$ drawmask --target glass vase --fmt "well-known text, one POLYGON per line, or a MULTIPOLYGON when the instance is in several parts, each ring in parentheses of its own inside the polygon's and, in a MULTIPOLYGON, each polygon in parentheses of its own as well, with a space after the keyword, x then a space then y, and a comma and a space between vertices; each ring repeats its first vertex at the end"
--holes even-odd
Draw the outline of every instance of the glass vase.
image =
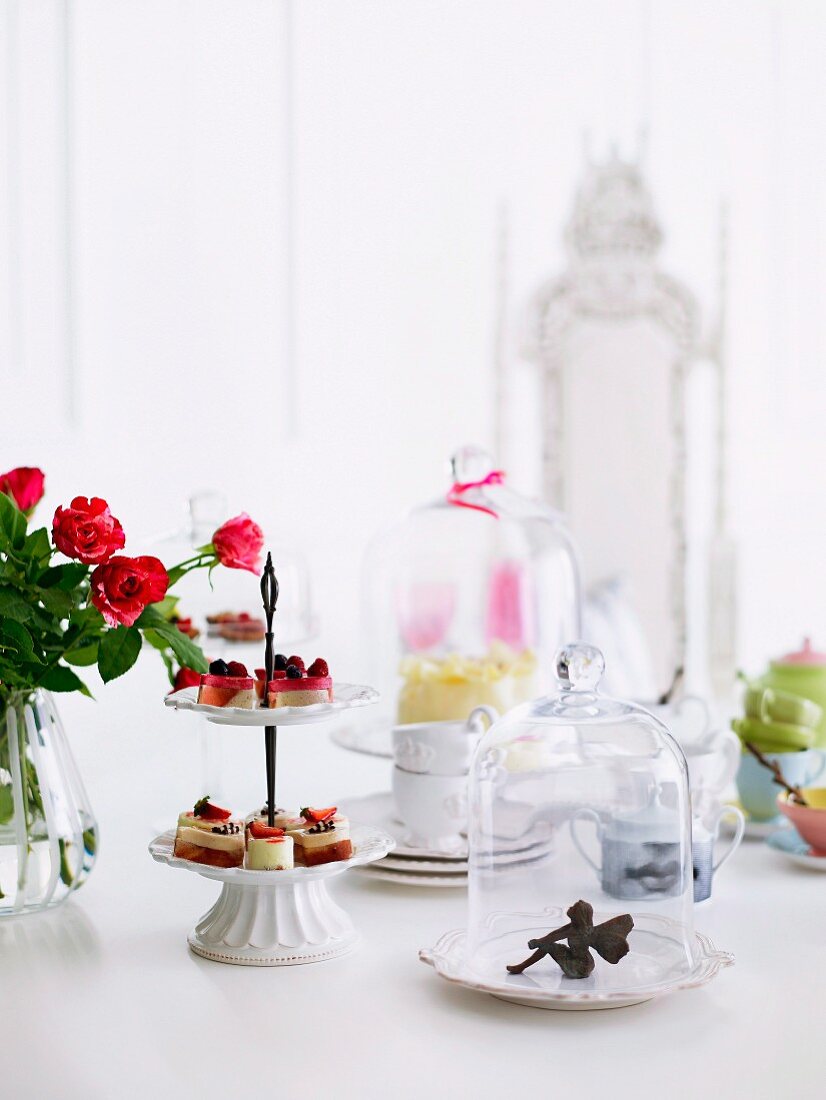
POLYGON ((44 690, 28 694, 13 694, 0 714, 0 917, 18 915, 57 906, 86 880, 94 864, 97 848, 97 826, 53 697, 44 690))

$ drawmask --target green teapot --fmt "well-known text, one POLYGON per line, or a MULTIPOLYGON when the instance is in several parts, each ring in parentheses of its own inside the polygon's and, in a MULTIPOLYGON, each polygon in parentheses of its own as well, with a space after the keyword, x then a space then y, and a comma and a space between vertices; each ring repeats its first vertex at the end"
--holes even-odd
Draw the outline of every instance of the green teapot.
POLYGON ((769 670, 757 681, 759 686, 793 694, 812 701, 822 707, 822 713, 816 725, 817 734, 815 744, 821 747, 826 747, 826 654, 815 651, 808 636, 799 651, 792 652, 770 662, 769 670))

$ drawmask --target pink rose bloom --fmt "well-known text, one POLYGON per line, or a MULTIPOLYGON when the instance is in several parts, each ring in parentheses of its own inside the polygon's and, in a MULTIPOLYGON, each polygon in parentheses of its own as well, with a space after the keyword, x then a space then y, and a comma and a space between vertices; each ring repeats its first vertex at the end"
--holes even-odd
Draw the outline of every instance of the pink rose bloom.
POLYGON ((260 556, 264 541, 263 531, 245 512, 227 521, 214 533, 212 542, 215 553, 219 561, 228 568, 244 569, 257 574, 260 568, 260 556))

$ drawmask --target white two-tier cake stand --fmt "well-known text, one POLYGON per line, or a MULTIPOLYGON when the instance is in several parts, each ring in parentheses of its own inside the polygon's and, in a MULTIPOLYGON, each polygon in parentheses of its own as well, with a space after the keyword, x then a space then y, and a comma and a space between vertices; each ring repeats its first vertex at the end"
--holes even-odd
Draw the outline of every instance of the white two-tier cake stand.
MULTIPOLYGON (((384 858, 395 845, 393 838, 379 828, 351 823, 353 854, 349 860, 283 871, 268 871, 214 867, 174 857, 174 830, 161 834, 150 845, 149 852, 156 861, 223 883, 218 899, 187 936, 193 952, 211 960, 245 965, 274 966, 323 961, 351 952, 360 939, 348 914, 328 895, 327 881, 353 868, 384 858)), ((379 697, 373 689, 351 684, 334 685, 335 702, 311 706, 278 708, 277 720, 279 727, 315 722, 333 717, 345 708, 369 705, 379 697)), ((188 688, 166 696, 166 706, 202 713, 208 720, 222 725, 267 727, 276 714, 265 708, 246 709, 213 707, 197 704, 197 689, 188 688)))
MULTIPOLYGON (((330 898, 326 881, 350 869, 383 858, 395 845, 393 838, 379 828, 351 823, 349 832, 354 854, 347 860, 287 870, 253 870, 242 867, 218 868, 174 856, 174 832, 163 833, 152 842, 149 852, 155 860, 223 883, 220 897, 189 934, 188 941, 192 951, 211 960, 245 965, 274 966, 321 961, 349 953, 359 940, 349 916, 330 898)), ((234 726, 258 726, 263 729, 266 755, 268 820, 272 826, 275 814, 277 727, 319 722, 336 716, 343 710, 369 705, 378 699, 378 692, 366 686, 339 683, 333 685, 333 701, 307 706, 268 707, 266 692, 262 704, 252 708, 217 707, 198 703, 196 688, 183 689, 166 697, 166 706, 199 713, 215 724, 234 726)), ((269 554, 260 585, 267 622, 264 682, 269 683, 273 673, 273 619, 280 590, 269 554)))

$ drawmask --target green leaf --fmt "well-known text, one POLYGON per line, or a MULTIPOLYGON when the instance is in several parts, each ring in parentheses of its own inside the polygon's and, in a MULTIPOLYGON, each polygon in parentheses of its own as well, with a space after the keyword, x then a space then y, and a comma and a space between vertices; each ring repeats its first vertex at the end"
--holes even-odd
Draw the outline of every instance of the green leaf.
POLYGON ((64 591, 70 591, 79 585, 85 578, 89 567, 78 561, 49 567, 41 574, 37 582, 40 588, 58 588, 64 591))
POLYGON ((142 629, 148 627, 165 626, 169 625, 168 620, 157 611, 157 605, 152 604, 146 607, 136 621, 135 625, 142 629))
POLYGON ((134 665, 141 651, 142 641, 140 631, 134 627, 119 626, 104 633, 101 637, 98 658, 98 665, 101 677, 105 683, 122 675, 134 665))
POLYGON ((41 601, 46 610, 60 619, 64 619, 68 617, 74 605, 71 593, 62 590, 57 588, 43 590, 40 594, 41 601))
POLYGON ((0 589, 0 616, 6 616, 19 622, 28 622, 32 615, 32 607, 19 590, 4 584, 0 589))
MULTIPOLYGON (((179 663, 198 672, 204 673, 208 671, 208 664, 200 647, 195 644, 174 625, 161 620, 161 622, 152 624, 153 631, 167 642, 179 663)), ((138 625, 142 625, 143 614, 138 621, 138 625)))
POLYGON ((10 647, 15 650, 21 660, 37 663, 42 663, 39 657, 35 652, 33 640, 27 629, 21 624, 11 619, 3 618, 0 622, 0 646, 6 648, 10 647))
POLYGON ((74 650, 70 650, 64 653, 63 658, 68 664, 78 667, 89 666, 95 664, 98 660, 98 642, 84 646, 74 650))
POLYGON ((5 543, 8 547, 20 551, 25 541, 27 524, 25 516, 17 507, 13 501, 7 494, 0 492, 0 542, 5 543))
POLYGON ((21 557, 30 561, 33 565, 46 560, 51 556, 52 550, 48 532, 46 528, 41 527, 28 535, 22 550, 21 557))
POLYGON ((72 670, 64 666, 59 665, 47 670, 40 680, 41 685, 49 690, 57 692, 64 692, 79 691, 92 699, 91 693, 88 688, 72 670))
POLYGON ((0 787, 0 825, 6 824, 11 820, 14 810, 14 804, 12 788, 10 784, 0 787))
POLYGON ((153 647, 160 651, 166 651, 169 647, 167 642, 158 632, 150 628, 143 631, 143 638, 153 647))
POLYGON ((153 610, 157 611, 164 619, 169 620, 175 614, 177 606, 181 598, 173 595, 166 595, 164 599, 152 605, 153 610))

